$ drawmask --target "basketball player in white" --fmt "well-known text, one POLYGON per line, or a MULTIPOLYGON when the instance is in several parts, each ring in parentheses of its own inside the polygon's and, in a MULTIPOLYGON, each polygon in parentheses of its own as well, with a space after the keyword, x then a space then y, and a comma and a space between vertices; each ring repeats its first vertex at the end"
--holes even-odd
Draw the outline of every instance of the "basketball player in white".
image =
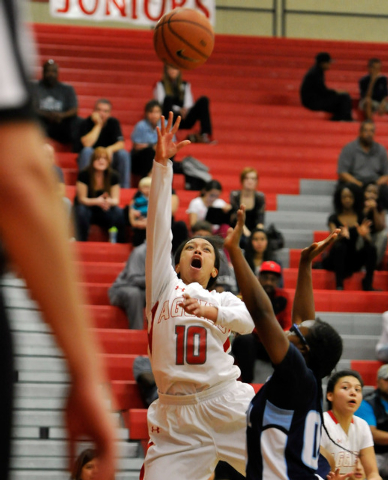
POLYGON ((171 199, 172 163, 169 159, 190 142, 173 143, 173 136, 178 130, 180 119, 173 125, 173 117, 171 112, 166 126, 162 117, 153 169, 147 228, 146 290, 146 305, 149 340, 149 353, 160 399, 152 403, 148 411, 148 422, 150 441, 141 477, 148 480, 160 479, 177 480, 207 480, 220 459, 226 461, 245 476, 246 448, 246 411, 254 392, 252 386, 236 381, 241 373, 228 353, 230 348, 229 336, 232 330, 244 334, 253 331, 253 322, 243 302, 229 292, 219 293, 210 290, 218 274, 218 251, 211 237, 192 238, 177 250, 175 271, 171 263, 171 199))

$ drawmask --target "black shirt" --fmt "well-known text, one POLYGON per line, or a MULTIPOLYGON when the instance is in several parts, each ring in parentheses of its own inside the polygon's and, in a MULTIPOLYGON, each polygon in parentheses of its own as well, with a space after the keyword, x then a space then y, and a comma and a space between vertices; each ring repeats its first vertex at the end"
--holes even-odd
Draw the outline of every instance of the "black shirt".
POLYGON ((314 65, 306 74, 303 80, 301 85, 300 92, 301 98, 303 105, 307 105, 312 101, 319 99, 321 100, 334 92, 333 90, 327 88, 325 84, 324 73, 323 69, 317 65, 314 65))
MULTIPOLYGON (((119 141, 123 141, 124 139, 119 121, 113 117, 109 117, 106 123, 103 127, 97 140, 91 148, 102 147, 107 147, 114 144, 119 141)), ((89 117, 83 121, 80 126, 80 132, 79 134, 80 138, 84 136, 90 132, 95 125, 91 117, 89 117)))
MULTIPOLYGON (((372 92, 372 100, 380 102, 386 97, 388 96, 387 81, 387 76, 379 76, 376 80, 372 92)), ((367 76, 362 77, 359 81, 360 95, 363 99, 366 95, 370 81, 370 75, 365 75, 367 76)))

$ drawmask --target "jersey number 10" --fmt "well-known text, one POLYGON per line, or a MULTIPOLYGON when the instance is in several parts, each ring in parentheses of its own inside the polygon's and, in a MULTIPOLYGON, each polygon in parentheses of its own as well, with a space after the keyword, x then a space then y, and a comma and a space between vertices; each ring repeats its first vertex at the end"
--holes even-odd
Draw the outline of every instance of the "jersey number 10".
POLYGON ((198 365, 206 363, 207 338, 207 331, 204 327, 198 326, 191 326, 187 327, 182 325, 176 325, 175 329, 176 337, 176 365, 182 365, 186 364, 193 365, 198 365))

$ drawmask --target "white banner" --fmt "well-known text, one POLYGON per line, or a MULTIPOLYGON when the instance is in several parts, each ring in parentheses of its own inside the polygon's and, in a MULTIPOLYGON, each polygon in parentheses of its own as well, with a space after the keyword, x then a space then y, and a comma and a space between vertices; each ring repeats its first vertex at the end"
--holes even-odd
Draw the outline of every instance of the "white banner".
POLYGON ((214 27, 215 21, 215 0, 50 0, 50 11, 52 16, 57 17, 73 19, 86 19, 100 21, 108 20, 115 21, 121 21, 143 25, 153 25, 166 13, 178 7, 182 7, 196 9, 205 15, 214 27))

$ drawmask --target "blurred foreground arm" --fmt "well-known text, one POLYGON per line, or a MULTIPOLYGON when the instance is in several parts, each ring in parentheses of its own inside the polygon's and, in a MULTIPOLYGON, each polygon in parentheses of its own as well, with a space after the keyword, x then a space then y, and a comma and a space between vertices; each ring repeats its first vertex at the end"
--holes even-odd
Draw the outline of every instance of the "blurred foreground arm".
POLYGON ((46 321, 51 325, 58 342, 66 357, 72 379, 66 414, 69 433, 71 453, 74 453, 74 441, 81 435, 89 436, 95 442, 100 458, 99 480, 114 478, 114 431, 103 401, 100 385, 103 379, 96 343, 90 330, 90 319, 82 306, 85 302, 79 289, 67 238, 65 215, 56 191, 54 175, 42 157, 43 138, 40 131, 34 123, 29 121, 0 122, 0 227, 3 240, 12 259, 18 266, 34 297, 39 303, 46 321))

